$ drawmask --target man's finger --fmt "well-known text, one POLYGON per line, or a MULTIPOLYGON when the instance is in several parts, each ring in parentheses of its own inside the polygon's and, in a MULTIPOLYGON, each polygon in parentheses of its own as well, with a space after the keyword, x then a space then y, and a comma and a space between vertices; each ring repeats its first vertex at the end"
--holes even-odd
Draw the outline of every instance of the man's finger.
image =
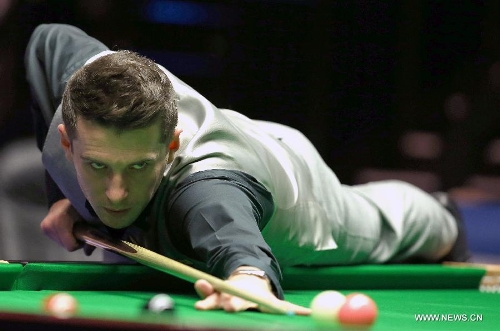
POLYGON ((63 229, 59 231, 58 230, 56 235, 59 239, 62 244, 63 247, 67 250, 71 252, 75 251, 83 246, 82 242, 77 241, 75 237, 73 236, 71 232, 67 232, 63 229))
POLYGON ((257 309, 258 305, 254 303, 245 300, 238 297, 223 293, 224 294, 221 294, 220 304, 225 311, 230 312, 235 312, 242 311, 250 309, 257 309))
POLYGON ((220 297, 219 293, 213 293, 213 294, 209 296, 202 300, 197 301, 195 304, 195 308, 199 310, 212 310, 221 309, 220 304, 220 297))
POLYGON ((90 256, 93 252, 95 249, 95 247, 91 245, 85 244, 84 243, 83 249, 84 253, 86 256, 90 256))
POLYGON ((215 292, 215 290, 211 284, 207 281, 203 279, 201 279, 195 282, 195 289, 198 295, 203 299, 204 299, 209 296, 215 292))

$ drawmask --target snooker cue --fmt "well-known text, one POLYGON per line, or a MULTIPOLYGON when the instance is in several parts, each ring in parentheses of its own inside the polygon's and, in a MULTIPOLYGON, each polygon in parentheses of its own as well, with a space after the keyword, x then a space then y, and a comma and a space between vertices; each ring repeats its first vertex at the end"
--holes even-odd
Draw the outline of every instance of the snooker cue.
POLYGON ((203 279, 209 282, 216 290, 236 296, 259 305, 268 309, 272 312, 279 314, 293 315, 293 312, 287 309, 282 305, 270 302, 250 292, 238 288, 221 279, 199 270, 142 247, 126 241, 112 238, 81 222, 79 222, 74 225, 73 233, 77 239, 90 245, 115 252, 147 266, 172 275, 195 284, 198 279, 203 279))

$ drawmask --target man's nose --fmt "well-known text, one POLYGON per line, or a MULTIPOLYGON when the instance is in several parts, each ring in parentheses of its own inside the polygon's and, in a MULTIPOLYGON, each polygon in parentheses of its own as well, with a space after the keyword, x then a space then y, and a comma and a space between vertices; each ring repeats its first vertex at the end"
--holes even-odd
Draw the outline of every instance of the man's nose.
POLYGON ((111 202, 119 202, 123 200, 127 197, 128 193, 128 189, 126 185, 125 181, 122 175, 118 174, 114 174, 109 178, 109 182, 107 187, 106 194, 108 198, 111 202))

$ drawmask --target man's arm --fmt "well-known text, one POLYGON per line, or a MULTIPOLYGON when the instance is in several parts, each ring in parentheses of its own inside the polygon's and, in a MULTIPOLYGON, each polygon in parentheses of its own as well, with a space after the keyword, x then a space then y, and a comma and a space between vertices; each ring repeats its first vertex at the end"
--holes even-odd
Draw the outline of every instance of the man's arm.
POLYGON ((241 172, 222 170, 208 170, 190 176, 177 186, 169 201, 167 227, 172 232, 171 239, 179 251, 192 258, 205 262, 210 273, 222 278, 238 282, 245 278, 254 282, 267 291, 272 290, 277 297, 282 298, 283 294, 280 283, 281 274, 278 263, 272 254, 260 231, 270 219, 274 211, 274 205, 270 193, 252 177, 241 172), (266 276, 263 280, 257 276, 233 273, 238 269, 253 269, 265 271, 266 276))
POLYGON ((80 216, 71 204, 69 200, 64 198, 55 202, 52 204, 46 217, 42 221, 40 225, 42 232, 63 247, 69 251, 73 251, 81 247, 81 245, 72 234, 73 227, 74 223, 81 220, 80 216))
MULTIPOLYGON (((50 123, 57 108, 61 101, 67 79, 92 56, 108 49, 105 45, 73 26, 62 24, 41 24, 33 31, 25 52, 25 59, 26 77, 31 93, 31 105, 38 148, 42 150, 50 123)), ((55 202, 65 198, 48 173, 46 179, 49 207, 55 202)))

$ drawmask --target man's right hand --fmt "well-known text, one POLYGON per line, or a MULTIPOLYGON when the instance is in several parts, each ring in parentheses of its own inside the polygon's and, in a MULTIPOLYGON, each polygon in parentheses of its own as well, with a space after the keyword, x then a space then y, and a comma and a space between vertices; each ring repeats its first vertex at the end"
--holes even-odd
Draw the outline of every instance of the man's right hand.
POLYGON ((42 221, 40 225, 42 232, 61 246, 71 252, 83 247, 86 255, 90 255, 94 249, 94 247, 87 245, 85 245, 77 240, 73 235, 73 227, 76 222, 84 221, 83 219, 72 205, 68 199, 61 199, 52 205, 47 215, 42 221))

